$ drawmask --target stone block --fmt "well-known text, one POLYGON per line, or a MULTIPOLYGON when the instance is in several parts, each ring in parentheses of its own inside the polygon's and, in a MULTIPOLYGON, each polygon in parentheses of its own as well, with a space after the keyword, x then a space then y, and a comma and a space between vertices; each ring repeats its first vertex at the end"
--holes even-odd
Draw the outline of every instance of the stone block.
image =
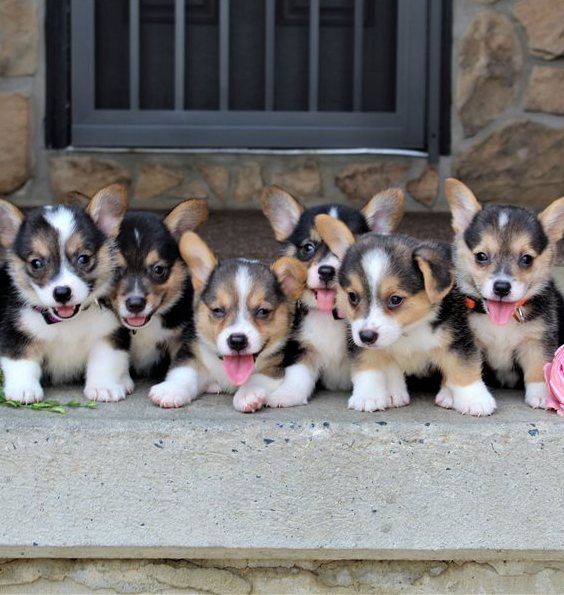
POLYGON ((424 170, 417 178, 408 181, 406 188, 409 193, 416 201, 425 206, 430 207, 432 206, 437 196, 438 191, 439 177, 436 167, 428 165, 424 170))
POLYGON ((527 32, 529 52, 533 55, 546 60, 551 60, 564 55, 564 0, 522 0, 515 5, 514 13, 527 32))
POLYGON ((37 53, 39 24, 37 15, 39 3, 35 0, 0 0, 0 76, 22 76, 35 74, 37 65, 37 53))
POLYGON ((564 70, 550 67, 535 65, 532 70, 528 86, 526 98, 526 110, 534 112, 545 112, 560 115, 564 115, 564 70))
POLYGON ((400 185, 410 166, 410 160, 403 158, 386 158, 367 163, 354 163, 347 166, 338 172, 335 181, 337 186, 352 202, 359 203, 365 202, 375 194, 391 186, 400 185))
POLYGON ((59 199, 63 199, 68 192, 75 191, 91 196, 97 191, 107 185, 114 183, 122 183, 129 184, 131 180, 131 174, 116 161, 112 160, 74 154, 57 154, 49 157, 49 172, 53 194, 59 199))
POLYGON ((264 185, 262 176, 262 172, 260 163, 256 161, 246 161, 241 164, 236 175, 235 189, 233 195, 234 200, 239 203, 251 203, 259 198, 262 189, 264 185))
POLYGON ((207 163, 198 163, 196 166, 196 170, 200 173, 213 193, 222 201, 226 199, 229 187, 230 176, 228 167, 207 163))
POLYGON ((492 11, 485 11, 478 14, 466 31, 462 40, 458 59, 459 67, 456 94, 456 106, 466 136, 471 136, 491 122, 513 102, 515 94, 515 84, 521 72, 522 59, 518 40, 511 22, 506 16, 492 11))
POLYGON ((543 208, 553 200, 564 194, 564 129, 556 129, 527 120, 519 120, 507 123, 494 131, 466 152, 455 159, 453 165, 453 174, 470 186, 480 201, 506 203, 543 208))
POLYGON ((311 160, 306 160, 304 163, 292 168, 274 172, 272 176, 272 183, 299 197, 314 197, 322 195, 322 182, 318 162, 311 160))
POLYGON ((30 113, 30 101, 28 97, 17 93, 0 93, 0 193, 8 194, 16 190, 28 180, 31 174, 30 159, 31 118, 30 113))
POLYGON ((155 163, 145 163, 141 166, 137 182, 135 195, 138 200, 145 201, 168 191, 180 185, 183 180, 183 175, 177 170, 155 163))

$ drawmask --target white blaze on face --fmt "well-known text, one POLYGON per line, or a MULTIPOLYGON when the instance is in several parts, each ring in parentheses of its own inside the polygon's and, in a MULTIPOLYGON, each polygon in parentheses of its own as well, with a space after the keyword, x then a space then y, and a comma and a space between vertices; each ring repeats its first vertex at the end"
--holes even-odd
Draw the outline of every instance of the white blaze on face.
POLYGON ((338 208, 336 207, 331 207, 331 208, 328 214, 329 214, 330 217, 337 219, 338 217, 338 208))
POLYGON ((81 304, 88 296, 90 292, 87 284, 78 277, 66 257, 65 248, 67 241, 76 230, 76 221, 72 211, 62 207, 48 207, 44 209, 43 215, 46 221, 57 231, 61 264, 57 274, 48 284, 43 287, 32 284, 42 304, 48 307, 55 307, 59 304, 55 301, 53 293, 55 287, 68 286, 71 290, 71 297, 67 305, 74 306, 81 304))
POLYGON ((369 307, 366 315, 353 321, 351 325, 353 340, 358 346, 367 347, 360 339, 360 332, 369 330, 378 333, 378 339, 370 347, 382 348, 390 345, 400 338, 403 328, 391 317, 387 314, 378 299, 378 290, 387 273, 389 263, 388 258, 384 251, 376 249, 363 254, 361 263, 370 290, 369 301, 369 307))
POLYGON ((499 215, 498 222, 500 229, 503 229, 508 222, 509 220, 509 215, 507 211, 506 210, 502 210, 499 215))
POLYGON ((220 354, 225 355, 233 354, 233 350, 228 346, 228 337, 234 334, 242 334, 246 336, 248 341, 248 347, 241 353, 250 354, 254 354, 261 350, 263 345, 262 337, 256 328, 253 323, 252 313, 248 311, 247 304, 248 298, 253 289, 253 280, 246 266, 240 266, 237 271, 235 277, 235 284, 237 295, 238 310, 235 319, 231 325, 223 329, 219 335, 217 341, 217 347, 220 354))

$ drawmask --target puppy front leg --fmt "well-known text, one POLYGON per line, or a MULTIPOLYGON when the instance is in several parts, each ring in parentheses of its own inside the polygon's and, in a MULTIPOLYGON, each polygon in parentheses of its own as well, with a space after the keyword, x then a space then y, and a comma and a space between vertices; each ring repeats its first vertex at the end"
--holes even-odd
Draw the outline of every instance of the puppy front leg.
POLYGON ((164 381, 152 387, 149 393, 149 398, 157 405, 164 408, 177 408, 189 403, 195 399, 202 391, 202 388, 209 382, 209 378, 205 375, 200 373, 197 368, 194 360, 187 360, 187 361, 176 365, 168 371, 167 375, 164 381))
POLYGON ((387 368, 393 362, 389 355, 380 350, 363 350, 357 355, 352 363, 352 375, 353 391, 348 403, 349 409, 371 412, 379 410, 384 410, 394 405, 388 386, 387 377, 387 368))
POLYGON ((519 363, 523 371, 525 387, 525 401, 531 408, 546 408, 546 402, 549 395, 549 390, 544 377, 544 365, 552 359, 546 356, 541 344, 536 341, 529 341, 524 344, 520 350, 519 355, 519 363))
POLYGON ((447 408, 452 408, 464 414, 479 416, 492 414, 496 408, 496 402, 484 383, 481 376, 481 359, 477 352, 473 356, 464 358, 453 351, 449 351, 439 359, 439 367, 443 374, 443 385, 436 397, 435 404, 447 408))
POLYGON ((27 404, 43 400, 44 393, 40 383, 41 373, 41 367, 39 363, 33 360, 27 359, 14 359, 7 357, 1 357, 0 362, 4 377, 4 393, 7 399, 27 404))
POLYGON ((267 395, 275 390, 282 382, 282 378, 275 378, 262 374, 253 374, 245 384, 240 387, 236 392, 233 399, 233 406, 238 411, 246 413, 251 413, 257 411, 267 404, 267 395))
POLYGON ((133 391, 134 385, 129 374, 129 354, 127 350, 118 349, 107 339, 100 339, 93 347, 88 358, 86 373, 86 381, 84 391, 86 398, 99 401, 112 402, 122 400, 133 391))
POLYGON ((275 408, 289 407, 302 405, 306 405, 310 396, 314 391, 316 382, 319 377, 319 366, 314 352, 312 348, 308 348, 306 356, 300 361, 285 368, 284 375, 281 385, 271 394, 267 396, 267 406, 275 408))

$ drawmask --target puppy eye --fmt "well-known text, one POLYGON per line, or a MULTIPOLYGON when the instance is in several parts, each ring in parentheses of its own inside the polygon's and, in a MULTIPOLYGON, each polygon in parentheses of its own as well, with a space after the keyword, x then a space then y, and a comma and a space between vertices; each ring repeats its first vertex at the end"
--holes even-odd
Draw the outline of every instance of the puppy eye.
POLYGON ((114 275, 116 280, 122 279, 125 274, 126 270, 125 267, 117 267, 115 270, 114 275))
POLYGON ((266 319, 269 315, 271 311, 272 310, 270 310, 266 308, 258 308, 255 313, 255 317, 258 319, 266 319))
POLYGON ((151 270, 151 274, 156 280, 160 280, 165 278, 167 273, 167 269, 164 265, 157 264, 153 266, 151 270))
POLYGON ((529 254, 525 254, 520 257, 519 262, 522 266, 527 267, 531 266, 533 262, 534 258, 530 255, 529 254))
POLYGON ((45 259, 41 258, 35 258, 28 262, 31 268, 34 272, 37 272, 41 270, 45 267, 45 259))
POLYGON ((213 308, 211 311, 214 317, 220 319, 224 317, 226 313, 225 310, 225 308, 217 307, 219 308, 213 308))
POLYGON ((316 243, 309 241, 301 245, 298 251, 298 257, 302 260, 309 260, 314 254, 316 250, 316 243))
POLYGON ((359 304, 360 300, 360 299, 359 295, 355 292, 348 292, 347 296, 348 296, 349 303, 353 306, 357 306, 359 304))
POLYGON ((389 309, 394 309, 401 305, 404 299, 402 296, 397 295, 393 295, 388 298, 388 300, 387 305, 389 309))
POLYGON ((479 252, 475 254, 476 263, 477 262, 483 264, 488 262, 489 260, 489 255, 484 252, 479 252))
POLYGON ((87 254, 82 254, 77 257, 76 262, 78 266, 82 267, 86 267, 90 264, 91 260, 91 256, 87 254))

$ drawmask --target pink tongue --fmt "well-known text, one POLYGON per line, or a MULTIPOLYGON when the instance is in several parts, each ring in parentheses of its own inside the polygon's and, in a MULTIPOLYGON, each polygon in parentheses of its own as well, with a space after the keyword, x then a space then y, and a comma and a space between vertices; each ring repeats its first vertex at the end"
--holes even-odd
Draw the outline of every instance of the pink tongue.
POLYGON ((316 298, 319 309, 327 313, 331 313, 335 305, 335 301, 336 291, 331 289, 317 289, 316 292, 316 298))
POLYGON ((146 321, 146 317, 142 316, 134 316, 126 318, 126 322, 131 326, 136 326, 134 327, 142 326, 144 325, 146 321))
POLYGON ((517 302, 503 302, 492 300, 487 300, 487 310, 491 321, 497 325, 505 325, 509 321, 515 310, 517 302))
POLYGON ((55 308, 55 313, 61 318, 68 318, 72 316, 74 314, 75 310, 75 306, 60 306, 62 307, 55 308))
POLYGON ((224 370, 232 383, 239 386, 245 383, 252 373, 254 366, 254 359, 252 355, 241 355, 239 356, 224 356, 223 361, 224 370))

